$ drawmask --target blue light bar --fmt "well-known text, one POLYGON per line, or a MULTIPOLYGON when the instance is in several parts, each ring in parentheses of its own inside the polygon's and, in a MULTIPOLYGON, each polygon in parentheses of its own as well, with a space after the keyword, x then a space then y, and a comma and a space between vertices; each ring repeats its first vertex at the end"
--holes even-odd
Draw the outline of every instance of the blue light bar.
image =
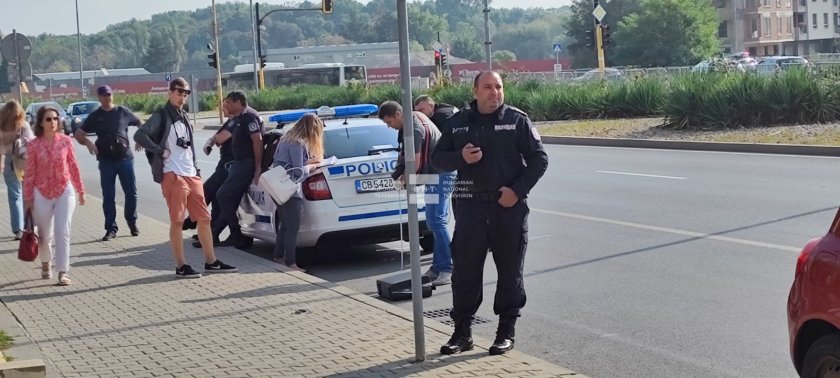
POLYGON ((282 111, 269 117, 269 122, 281 124, 296 122, 306 114, 310 113, 314 113, 323 118, 340 118, 364 116, 374 115, 378 110, 378 106, 373 104, 357 104, 355 105, 347 105, 331 107, 323 107, 316 109, 302 109, 282 111))
POLYGON ((335 118, 340 118, 358 116, 365 116, 374 114, 378 111, 378 106, 373 104, 356 104, 358 105, 353 105, 337 106, 333 108, 335 113, 335 118))
POLYGON ((269 117, 269 122, 284 123, 294 122, 298 120, 308 113, 317 113, 317 109, 299 109, 295 110, 290 110, 278 112, 278 113, 269 117))

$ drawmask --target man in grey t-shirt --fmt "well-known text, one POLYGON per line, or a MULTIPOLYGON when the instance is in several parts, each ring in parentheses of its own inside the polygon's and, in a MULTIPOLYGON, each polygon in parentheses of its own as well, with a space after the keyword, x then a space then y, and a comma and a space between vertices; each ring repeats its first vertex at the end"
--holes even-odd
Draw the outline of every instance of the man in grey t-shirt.
MULTIPOLYGON (((430 277, 435 286, 450 284, 452 269, 452 261, 450 247, 450 236, 447 229, 447 225, 449 217, 449 202, 454 187, 455 173, 440 171, 431 163, 431 155, 442 133, 423 112, 415 111, 412 114, 412 131, 414 135, 414 147, 418 178, 424 178, 416 182, 425 185, 425 205, 426 223, 434 238, 433 261, 432 266, 425 274, 430 277)), ((402 105, 393 101, 387 101, 380 106, 378 116, 389 127, 399 131, 399 142, 402 148, 404 126, 402 105)), ((405 182, 408 178, 405 173, 404 149, 400 148, 400 154, 392 178, 405 182)))

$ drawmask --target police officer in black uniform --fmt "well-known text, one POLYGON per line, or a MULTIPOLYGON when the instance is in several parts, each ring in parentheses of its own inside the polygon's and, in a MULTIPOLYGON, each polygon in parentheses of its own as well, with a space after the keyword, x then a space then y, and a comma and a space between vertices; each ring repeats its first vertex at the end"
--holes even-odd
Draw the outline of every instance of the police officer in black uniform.
POLYGON ((414 110, 419 111, 423 113, 432 120, 432 121, 440 131, 446 125, 449 118, 459 111, 458 108, 452 105, 444 103, 436 103, 433 98, 427 95, 422 95, 417 97, 414 103, 414 110))
POLYGON ((262 137, 264 130, 259 117, 247 111, 247 97, 242 91, 232 91, 225 98, 225 105, 231 116, 235 118, 230 125, 231 135, 231 143, 233 159, 228 168, 228 175, 216 194, 216 200, 222 210, 218 219, 213 219, 212 230, 215 244, 222 246, 234 246, 238 248, 244 248, 249 246, 250 242, 241 232, 236 211, 243 196, 247 191, 251 183, 257 183, 261 174, 261 168, 263 149, 262 137), (226 226, 230 231, 230 237, 224 242, 219 241, 219 235, 226 226))
POLYGON ((489 350, 490 354, 503 354, 513 349, 515 323, 526 301, 523 279, 524 258, 527 244, 527 218, 529 211, 526 200, 528 194, 548 168, 548 158, 536 129, 525 113, 518 109, 504 104, 504 90, 501 77, 495 71, 481 72, 474 80, 474 102, 450 119, 432 156, 433 164, 443 170, 458 172, 454 197, 458 197, 454 236, 452 244, 453 268, 452 282, 453 308, 450 314, 455 324, 455 330, 450 340, 441 347, 441 354, 452 354, 472 349, 471 324, 482 299, 483 265, 489 248, 492 252, 498 275, 493 312, 500 317, 495 341, 489 350))

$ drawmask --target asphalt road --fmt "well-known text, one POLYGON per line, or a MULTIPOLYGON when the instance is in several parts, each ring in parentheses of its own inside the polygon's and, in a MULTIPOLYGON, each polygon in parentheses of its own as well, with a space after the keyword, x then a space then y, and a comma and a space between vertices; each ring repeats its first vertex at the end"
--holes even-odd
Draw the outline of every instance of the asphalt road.
MULTIPOLYGON (((530 196, 530 241, 525 270, 528 301, 517 329, 517 349, 594 377, 638 377, 713 376, 771 377, 795 376, 788 352, 785 306, 799 248, 810 238, 825 233, 837 209, 838 158, 564 146, 548 146, 551 167, 530 196)), ((406 242, 334 249, 307 266, 310 273, 375 297, 375 280, 400 270, 400 250, 409 250, 406 242)), ((144 157, 139 153, 136 165, 143 214, 167 221, 167 211, 144 157)), ((491 301, 495 290, 495 268, 489 258, 485 275, 485 301, 478 315, 492 322, 475 326, 476 333, 492 340, 496 328, 491 301)), ((99 196, 98 175, 94 159, 80 146, 78 150, 89 192, 99 196)), ((424 310, 444 310, 452 306, 449 286, 444 286, 424 301, 424 310)), ((210 173, 217 157, 200 155, 199 166, 210 173)), ((271 246, 258 242, 251 252, 268 257, 271 246)), ((204 141, 213 131, 199 130, 195 140, 204 141)), ((410 301, 395 303, 410 310, 410 301)), ((428 352, 435 352, 439 345, 427 345, 428 352)), ((432 256, 424 255, 424 271, 432 256)))

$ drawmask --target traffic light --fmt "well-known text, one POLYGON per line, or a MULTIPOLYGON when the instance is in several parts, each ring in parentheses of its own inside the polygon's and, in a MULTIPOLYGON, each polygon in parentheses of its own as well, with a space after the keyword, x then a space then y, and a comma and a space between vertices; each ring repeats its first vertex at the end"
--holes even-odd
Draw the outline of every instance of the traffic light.
POLYGON ((595 33, 594 29, 590 29, 585 31, 584 45, 588 48, 594 49, 596 46, 596 42, 595 33))
POLYGON ((266 55, 261 55, 260 58, 260 67, 263 68, 265 67, 267 62, 267 58, 266 55))
POLYGON ((208 63, 209 66, 213 68, 218 68, 218 64, 215 51, 207 55, 207 56, 210 60, 208 63))
POLYGON ((441 58, 441 53, 439 50, 435 50, 434 52, 435 62, 435 66, 441 66, 442 56, 441 58))
POLYGON ((441 65, 442 67, 446 67, 447 65, 447 54, 443 53, 441 53, 441 65))
POLYGON ((601 24, 600 27, 601 27, 602 35, 602 45, 605 46, 611 43, 611 35, 610 28, 608 24, 601 24))
POLYGON ((322 0, 322 12, 325 14, 329 14, 333 13, 333 0, 322 0))

